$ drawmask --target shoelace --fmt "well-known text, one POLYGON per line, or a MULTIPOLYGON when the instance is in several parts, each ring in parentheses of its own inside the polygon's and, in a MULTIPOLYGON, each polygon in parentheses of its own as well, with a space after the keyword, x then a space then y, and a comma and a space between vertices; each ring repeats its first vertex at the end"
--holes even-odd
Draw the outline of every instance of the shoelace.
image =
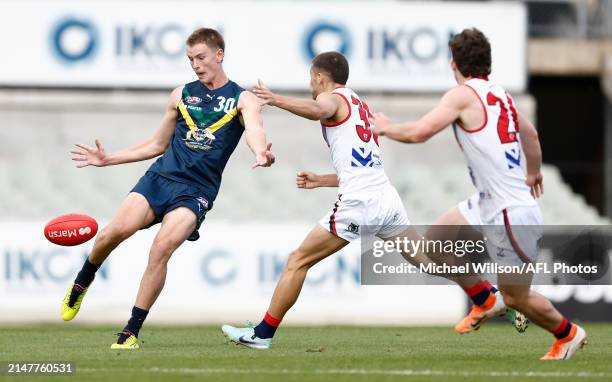
POLYGON ((78 299, 82 294, 85 288, 84 288, 77 284, 74 284, 69 298, 68 305, 72 309, 76 303, 78 299))
MULTIPOLYGON (((247 327, 250 328, 254 328, 254 326, 252 322, 253 321, 247 320, 246 323, 247 327)), ((256 336, 254 333, 251 337, 252 341, 253 340, 257 337, 256 336)))
POLYGON ((127 339, 134 334, 131 333, 126 331, 118 333, 115 334, 119 337, 117 341, 117 344, 124 344, 127 339))

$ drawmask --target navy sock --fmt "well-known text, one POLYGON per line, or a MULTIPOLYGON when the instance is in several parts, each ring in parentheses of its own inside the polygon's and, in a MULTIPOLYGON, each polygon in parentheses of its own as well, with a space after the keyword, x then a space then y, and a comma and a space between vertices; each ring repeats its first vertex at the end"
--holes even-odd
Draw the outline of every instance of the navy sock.
POLYGON ((485 282, 481 282, 469 288, 465 288, 465 292, 468 294, 472 301, 476 305, 483 305, 489 296, 491 292, 489 288, 485 284, 485 282))
POLYGON ((137 337, 142 326, 146 318, 149 311, 134 306, 132 310, 132 315, 127 324, 123 330, 124 332, 128 332, 137 337))
POLYGON ((85 288, 89 287, 95 277, 96 271, 100 268, 101 264, 94 264, 90 262, 88 258, 87 258, 81 270, 78 274, 74 282, 76 285, 80 286, 81 290, 85 288))
POLYGON ((558 328, 552 331, 553 335, 558 339, 563 339, 570 335, 572 326, 572 322, 568 321, 564 316, 561 323, 558 328))
POLYGON ((491 293, 496 294, 494 293, 498 292, 498 289, 492 285, 486 280, 482 282, 484 283, 483 284, 489 289, 491 293))
POLYGON ((280 324, 281 320, 272 317, 267 311, 265 316, 261 323, 254 328, 255 334, 258 338, 265 339, 273 337, 277 329, 280 324))

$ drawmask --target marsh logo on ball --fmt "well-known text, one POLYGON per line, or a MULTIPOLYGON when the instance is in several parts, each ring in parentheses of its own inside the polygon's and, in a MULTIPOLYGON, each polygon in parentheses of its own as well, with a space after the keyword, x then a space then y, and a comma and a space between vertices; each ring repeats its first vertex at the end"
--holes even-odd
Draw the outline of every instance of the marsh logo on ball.
POLYGON ((79 235, 87 235, 91 233, 92 231, 90 227, 83 227, 78 230, 79 235))

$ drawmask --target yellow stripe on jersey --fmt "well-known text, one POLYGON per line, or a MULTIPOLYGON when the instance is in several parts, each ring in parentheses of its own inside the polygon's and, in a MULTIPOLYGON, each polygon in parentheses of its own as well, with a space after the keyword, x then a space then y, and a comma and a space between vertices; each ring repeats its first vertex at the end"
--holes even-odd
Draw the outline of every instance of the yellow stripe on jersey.
POLYGON ((237 108, 235 107, 228 113, 223 117, 213 124, 207 128, 205 129, 212 134, 221 128, 232 120, 237 114, 237 108))
POLYGON ((178 104, 178 108, 181 113, 181 114, 186 122, 189 129, 195 132, 197 131, 197 127, 195 123, 191 117, 184 103, 183 99, 181 99, 178 104))

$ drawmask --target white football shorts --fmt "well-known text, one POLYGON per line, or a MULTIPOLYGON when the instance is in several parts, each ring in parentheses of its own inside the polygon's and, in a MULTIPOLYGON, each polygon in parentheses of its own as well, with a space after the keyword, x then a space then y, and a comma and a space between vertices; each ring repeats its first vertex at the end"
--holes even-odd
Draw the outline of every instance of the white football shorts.
POLYGON ((367 193, 339 194, 333 208, 320 221, 321 226, 333 234, 349 241, 357 240, 362 235, 374 235, 383 239, 392 238, 402 233, 410 223, 400 197, 393 185, 389 184, 376 193, 367 193))

